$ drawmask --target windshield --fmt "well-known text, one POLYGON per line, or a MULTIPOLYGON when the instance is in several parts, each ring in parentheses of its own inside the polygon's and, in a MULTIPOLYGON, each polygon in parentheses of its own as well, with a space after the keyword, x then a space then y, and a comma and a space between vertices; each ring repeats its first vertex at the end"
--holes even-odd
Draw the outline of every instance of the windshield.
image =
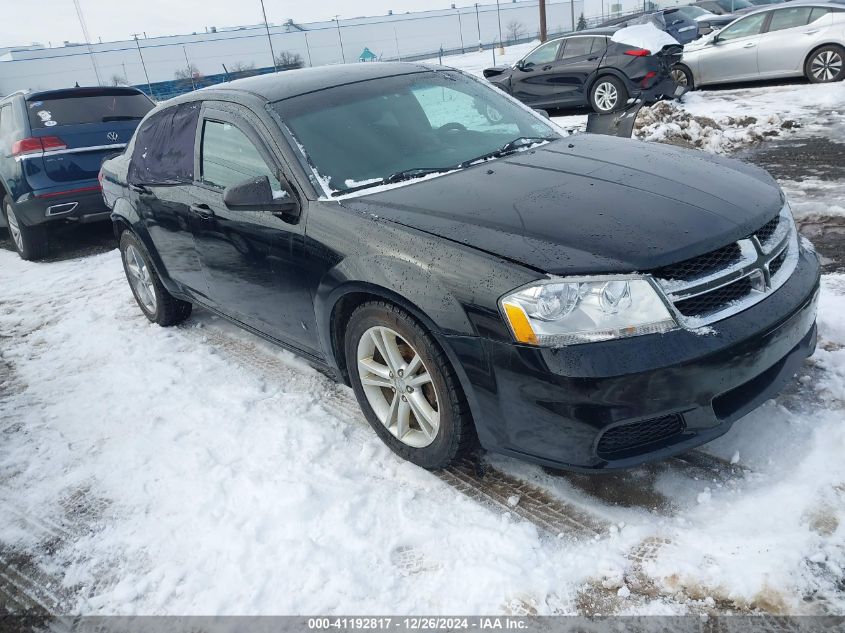
POLYGON ((713 15, 711 12, 696 6, 684 6, 682 7, 678 7, 677 11, 683 14, 689 18, 694 19, 702 16, 706 16, 713 15))
POLYGON ((718 4, 726 11, 733 12, 741 9, 752 8, 755 6, 747 0, 718 0, 718 4))
POLYGON ((474 161, 492 158, 559 137, 553 127, 492 87, 455 71, 430 71, 359 82, 292 98, 272 104, 302 151, 306 165, 315 171, 319 184, 334 194, 466 167, 474 161))

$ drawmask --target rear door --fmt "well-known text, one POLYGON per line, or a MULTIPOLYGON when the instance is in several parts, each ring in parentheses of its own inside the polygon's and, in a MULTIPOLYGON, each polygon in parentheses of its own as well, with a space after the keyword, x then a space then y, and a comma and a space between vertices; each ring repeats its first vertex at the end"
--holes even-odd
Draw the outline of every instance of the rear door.
MULTIPOLYGON (((304 216, 294 225, 272 212, 231 210, 222 202, 225 188, 258 176, 267 176, 274 190, 281 191, 279 176, 286 171, 262 122, 246 108, 229 104, 217 110, 211 103, 203 109, 198 148, 199 170, 194 189, 192 226, 197 250, 205 272, 212 302, 222 311, 245 324, 294 347, 314 355, 319 354, 315 313, 309 283, 311 277, 305 245, 304 216)), ((306 204, 304 196, 300 195, 301 203, 306 204)))
POLYGON ((774 10, 766 33, 761 36, 758 52, 758 61, 761 78, 803 74, 804 62, 808 53, 816 46, 822 43, 832 19, 827 8, 802 6, 792 7, 788 5, 784 8, 774 10))
POLYGON ((133 89, 119 88, 82 88, 36 94, 28 97, 25 103, 32 137, 40 138, 46 150, 41 156, 42 177, 30 182, 34 189, 67 189, 69 184, 80 186, 87 184, 96 185, 96 178, 103 161, 121 152, 133 134, 139 122, 153 107, 152 102, 143 94, 133 89))
POLYGON ((699 70, 703 83, 719 83, 757 79, 759 75, 757 48, 763 31, 771 12, 753 14, 735 22, 720 32, 714 41, 701 50, 699 54, 699 70))

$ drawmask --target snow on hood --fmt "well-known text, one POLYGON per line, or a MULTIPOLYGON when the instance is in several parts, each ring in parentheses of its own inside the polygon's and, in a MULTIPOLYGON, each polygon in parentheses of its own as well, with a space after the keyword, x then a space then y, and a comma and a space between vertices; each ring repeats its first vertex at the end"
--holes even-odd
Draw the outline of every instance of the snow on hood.
POLYGON ((615 32, 612 37, 612 41, 642 48, 654 52, 661 50, 665 46, 678 46, 679 42, 666 32, 649 23, 650 24, 641 24, 625 27, 615 32))

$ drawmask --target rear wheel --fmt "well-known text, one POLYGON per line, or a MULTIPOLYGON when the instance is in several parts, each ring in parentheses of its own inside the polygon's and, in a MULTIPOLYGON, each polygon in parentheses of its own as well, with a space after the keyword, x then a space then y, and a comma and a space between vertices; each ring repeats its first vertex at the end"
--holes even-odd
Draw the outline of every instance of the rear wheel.
POLYGON ((353 389, 367 420, 381 439, 398 455, 424 468, 435 469, 446 467, 474 443, 474 431, 465 396, 446 356, 427 331, 403 310, 385 302, 370 302, 362 305, 354 311, 347 326, 344 344, 346 362, 353 389))
POLYGON ((120 249, 125 273, 136 302, 144 314, 150 321, 162 326, 174 325, 188 318, 192 310, 192 304, 174 297, 167 291, 153 267, 148 252, 137 238, 129 231, 124 231, 120 238, 120 249))
POLYGON ((11 202, 7 198, 3 202, 3 208, 6 222, 13 246, 23 260, 39 260, 47 256, 49 249, 46 230, 43 226, 26 226, 19 219, 11 202))
POLYGON ((605 76, 597 79, 590 91, 590 100, 592 108, 598 113, 604 114, 621 110, 627 102, 628 98, 628 94, 626 88, 620 80, 611 76, 605 76))
POLYGON ((820 48, 812 53, 806 60, 804 69, 805 75, 811 83, 826 83, 833 82, 845 79, 845 49, 836 45, 828 45, 820 48))

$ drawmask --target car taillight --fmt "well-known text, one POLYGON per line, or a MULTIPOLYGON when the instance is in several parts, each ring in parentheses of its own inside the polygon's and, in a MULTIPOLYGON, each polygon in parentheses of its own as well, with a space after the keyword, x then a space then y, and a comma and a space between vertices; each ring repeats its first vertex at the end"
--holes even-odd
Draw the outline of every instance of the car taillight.
POLYGON ((45 151, 49 151, 62 150, 67 149, 66 143, 58 137, 54 136, 46 136, 41 138, 42 145, 45 151))
POLYGON ((31 137, 22 139, 14 142, 12 148, 12 155, 16 157, 29 154, 38 153, 45 151, 51 151, 68 149, 65 143, 59 137, 53 136, 46 136, 44 137, 31 137))
POLYGON ((631 49, 624 52, 625 55, 640 57, 648 56, 651 55, 650 50, 644 49, 631 49))
POLYGON ((12 146, 12 155, 16 157, 19 156, 43 151, 43 147, 40 138, 26 138, 14 142, 12 146))

